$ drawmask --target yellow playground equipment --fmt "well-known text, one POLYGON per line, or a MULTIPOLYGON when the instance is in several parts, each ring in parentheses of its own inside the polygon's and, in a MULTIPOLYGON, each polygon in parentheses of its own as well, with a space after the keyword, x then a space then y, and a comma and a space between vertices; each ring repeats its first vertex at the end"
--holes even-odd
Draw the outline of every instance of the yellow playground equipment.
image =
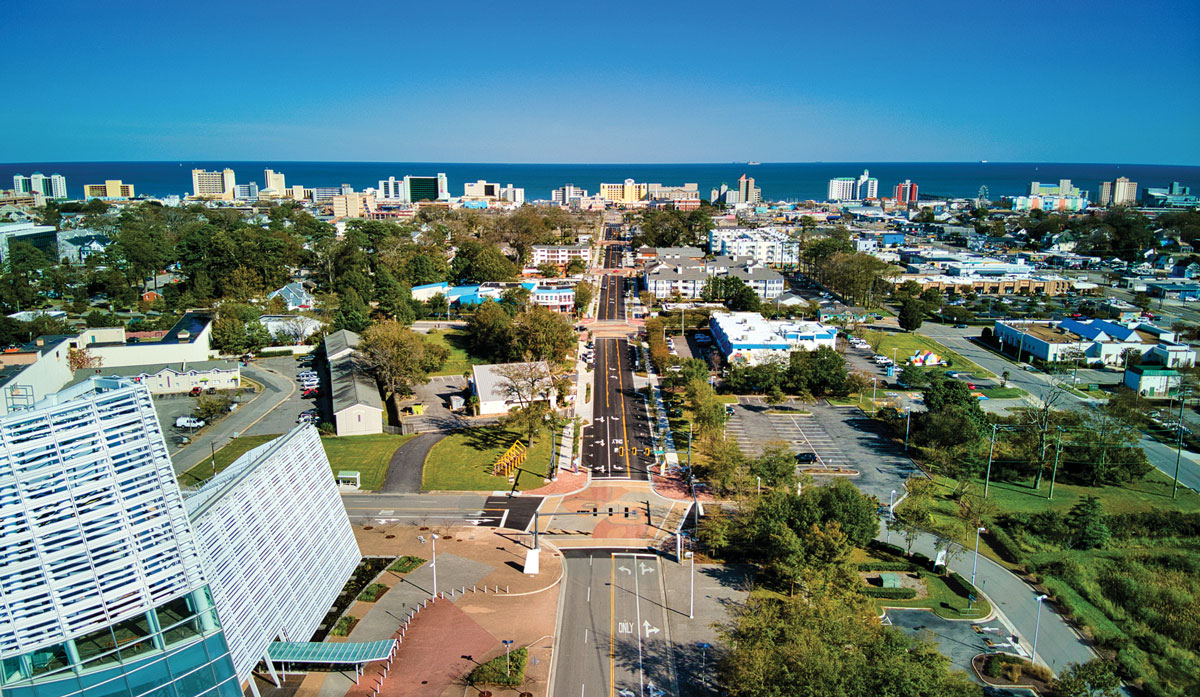
POLYGON ((497 475, 512 476, 513 471, 526 460, 526 447, 519 441, 515 441, 511 447, 494 462, 493 473, 497 475))

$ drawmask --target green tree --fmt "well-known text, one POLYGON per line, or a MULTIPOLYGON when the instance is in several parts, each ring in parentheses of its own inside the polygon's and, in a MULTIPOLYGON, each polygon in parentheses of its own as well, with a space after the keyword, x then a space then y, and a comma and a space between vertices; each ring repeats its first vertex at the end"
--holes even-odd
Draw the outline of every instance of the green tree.
POLYGON ((494 282, 509 281, 516 278, 518 270, 516 266, 495 247, 486 247, 474 257, 465 271, 466 278, 478 282, 494 282))
POLYGON ((591 302, 594 297, 595 289, 593 285, 585 281, 581 281, 575 285, 575 308, 576 314, 580 314, 584 312, 591 302))
POLYGON ((512 318, 496 301, 488 300, 476 307, 467 321, 466 333, 471 354, 489 359, 497 363, 509 362, 517 357, 516 334, 512 318))
POLYGON ((768 443, 759 457, 750 462, 750 473, 762 479, 763 483, 772 486, 781 485, 790 488, 794 485, 796 474, 796 460, 786 443, 776 442, 768 443))
POLYGON ((576 341, 577 337, 568 318, 539 305, 534 305, 516 317, 513 323, 519 355, 524 356, 526 360, 562 362, 576 341))
POLYGON ((1068 513, 1067 521, 1071 536, 1073 548, 1084 549, 1103 548, 1107 543, 1111 534, 1106 522, 1102 505, 1098 497, 1088 496, 1075 504, 1068 513))
POLYGON ((779 697, 783 695, 803 697, 872 697, 883 694, 892 697, 978 697, 982 689, 963 674, 951 671, 949 659, 940 653, 934 644, 908 636, 898 630, 881 625, 864 598, 822 589, 804 597, 784 598, 752 597, 720 631, 726 646, 730 647, 719 660, 717 670, 721 685, 731 697, 779 697))
POLYGON ((363 333, 360 350, 367 364, 390 398, 394 399, 411 394, 413 385, 427 382, 429 373, 441 368, 449 354, 449 350, 444 346, 432 342, 422 335, 414 332, 395 320, 384 320, 368 327, 363 333))
POLYGON ((370 324, 369 314, 370 309, 359 294, 353 288, 349 288, 338 298, 338 307, 334 317, 334 329, 345 329, 358 333, 363 332, 370 324))
POLYGON ((1121 693, 1122 682, 1116 674, 1113 662, 1102 658, 1095 658, 1083 664, 1075 664, 1060 674, 1053 684, 1055 697, 1118 697, 1121 693))
POLYGON ((587 264, 583 259, 575 258, 569 261, 565 268, 565 272, 567 276, 576 276, 584 274, 587 269, 587 264))
POLYGON ((920 300, 912 299, 905 301, 901 304, 898 319, 899 324, 901 328, 907 331, 914 331, 922 326, 925 310, 924 302, 920 300))
POLYGON ((548 262, 542 264, 537 267, 538 273, 545 278, 557 278, 560 274, 559 265, 548 262))

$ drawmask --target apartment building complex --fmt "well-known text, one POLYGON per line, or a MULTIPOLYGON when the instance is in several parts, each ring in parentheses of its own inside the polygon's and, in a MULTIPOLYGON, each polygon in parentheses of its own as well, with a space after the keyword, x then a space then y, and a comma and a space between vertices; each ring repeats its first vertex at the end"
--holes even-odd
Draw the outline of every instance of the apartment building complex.
POLYGON ((799 242, 783 231, 772 227, 762 228, 715 228, 709 231, 708 244, 710 254, 740 257, 748 257, 760 264, 771 266, 797 265, 799 258, 799 242))
POLYGON ((1136 205, 1138 184, 1125 177, 1121 177, 1112 182, 1101 182, 1098 203, 1102 206, 1127 206, 1136 205))
POLYGON ((623 182, 615 184, 603 183, 599 184, 599 196, 607 202, 627 206, 645 202, 649 191, 649 185, 645 183, 637 183, 632 179, 627 179, 623 182))
POLYGON ((918 185, 906 179, 905 181, 896 185, 894 192, 894 199, 897 204, 915 204, 918 199, 918 185))
POLYGON ((645 289, 658 298, 700 299, 704 288, 710 278, 714 276, 732 276, 740 279, 763 300, 772 300, 783 293, 785 283, 781 275, 749 257, 732 257, 720 256, 711 260, 678 258, 674 259, 659 258, 646 263, 642 276, 645 289))
POLYGON ((532 245, 531 250, 531 259, 530 264, 535 267, 548 263, 560 266, 564 266, 574 259, 579 259, 588 262, 591 252, 591 247, 587 245, 532 245))
POLYGON ((723 183, 719 188, 712 188, 709 201, 714 204, 733 206, 740 204, 752 205, 761 203, 762 199, 761 189, 755 185, 755 179, 744 174, 739 178, 737 188, 732 188, 723 183))
POLYGON ((377 196, 381 202, 398 203, 414 203, 424 201, 444 201, 450 199, 447 175, 439 172, 436 176, 419 176, 407 175, 398 180, 394 176, 378 182, 377 196))
POLYGON ((41 195, 43 199, 58 200, 63 200, 67 198, 67 189, 65 177, 56 173, 49 176, 36 172, 28 177, 17 173, 13 178, 15 194, 26 194, 41 195))
POLYGON ((839 177, 829 180, 827 195, 827 201, 860 201, 878 198, 878 179, 870 176, 868 170, 864 170, 863 174, 856 179, 851 177, 839 177))

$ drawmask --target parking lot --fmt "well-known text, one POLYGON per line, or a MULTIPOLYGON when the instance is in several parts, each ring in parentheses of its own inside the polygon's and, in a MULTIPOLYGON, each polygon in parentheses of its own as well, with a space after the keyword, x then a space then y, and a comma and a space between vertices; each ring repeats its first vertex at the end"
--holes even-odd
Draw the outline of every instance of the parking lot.
POLYGON ((244 435, 268 435, 285 433, 296 426, 296 419, 302 411, 315 407, 321 409, 323 418, 329 418, 328 381, 327 371, 319 368, 314 368, 320 377, 322 399, 306 399, 302 397, 302 391, 296 380, 297 373, 305 369, 294 357, 275 357, 255 360, 252 365, 261 368, 268 369, 283 376, 297 387, 289 397, 268 413, 259 421, 248 429, 244 435))
POLYGON ((727 437, 736 437, 743 452, 750 457, 760 455, 764 445, 772 441, 784 441, 793 453, 812 452, 818 457, 815 466, 851 468, 859 473, 851 479, 860 490, 884 503, 888 501, 892 491, 903 492, 904 480, 918 470, 901 446, 883 432, 884 426, 855 408, 830 406, 822 404, 793 406, 810 412, 810 416, 766 413, 776 409, 767 407, 761 397, 743 397, 732 406, 733 415, 727 423, 727 437))
POLYGON ((798 414, 772 413, 773 408, 766 405, 760 397, 742 396, 737 405, 733 405, 733 413, 725 426, 728 437, 736 437, 742 450, 749 457, 759 457, 767 444, 773 441, 785 441, 793 453, 814 453, 816 458, 814 465, 834 468, 851 466, 850 460, 836 444, 824 427, 811 416, 798 414))

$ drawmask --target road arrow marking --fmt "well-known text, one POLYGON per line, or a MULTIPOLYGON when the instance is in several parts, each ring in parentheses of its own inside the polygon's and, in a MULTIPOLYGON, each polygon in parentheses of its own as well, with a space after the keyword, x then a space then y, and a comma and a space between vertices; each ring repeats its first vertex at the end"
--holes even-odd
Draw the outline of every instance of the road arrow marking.
POLYGON ((619 566, 618 569, 628 574, 632 575, 632 570, 627 567, 623 566, 619 566))
POLYGON ((653 567, 648 567, 644 562, 640 563, 641 574, 644 575, 648 573, 653 573, 654 570, 653 567))
POLYGON ((645 635, 648 637, 652 634, 657 633, 661 630, 659 628, 652 626, 646 619, 643 624, 645 635))

